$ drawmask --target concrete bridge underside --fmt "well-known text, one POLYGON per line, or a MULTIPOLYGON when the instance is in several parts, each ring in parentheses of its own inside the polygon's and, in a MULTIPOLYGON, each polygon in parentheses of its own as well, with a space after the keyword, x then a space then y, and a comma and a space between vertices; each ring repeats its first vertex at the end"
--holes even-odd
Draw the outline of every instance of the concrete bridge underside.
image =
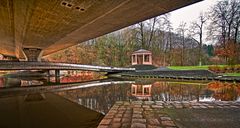
POLYGON ((111 32, 150 18, 154 17, 179 8, 192 4, 202 0, 1 0, 0 3, 0 53, 6 55, 15 56, 19 58, 28 58, 28 61, 37 61, 39 57, 47 55, 68 47, 111 32))

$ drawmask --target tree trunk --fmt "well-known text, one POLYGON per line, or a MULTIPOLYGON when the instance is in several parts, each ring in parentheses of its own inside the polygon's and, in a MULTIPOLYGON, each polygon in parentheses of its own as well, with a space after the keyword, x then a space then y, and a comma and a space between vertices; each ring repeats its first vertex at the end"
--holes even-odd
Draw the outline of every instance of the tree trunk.
POLYGON ((141 48, 145 48, 144 36, 144 32, 143 28, 144 30, 143 26, 144 27, 142 22, 141 21, 140 25, 141 39, 141 46, 142 44, 141 48))
POLYGON ((199 66, 202 66, 202 32, 200 32, 200 36, 199 49, 199 66))

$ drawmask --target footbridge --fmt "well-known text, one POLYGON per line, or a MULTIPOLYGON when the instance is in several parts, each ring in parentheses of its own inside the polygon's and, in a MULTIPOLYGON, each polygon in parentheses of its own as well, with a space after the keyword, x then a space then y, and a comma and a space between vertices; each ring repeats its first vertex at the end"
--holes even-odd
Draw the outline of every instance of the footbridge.
POLYGON ((135 68, 126 68, 116 67, 98 66, 88 65, 76 64, 62 63, 44 62, 32 62, 24 61, 22 62, 0 62, 0 70, 83 70, 88 71, 105 72, 111 73, 118 72, 122 72, 135 71, 135 68))

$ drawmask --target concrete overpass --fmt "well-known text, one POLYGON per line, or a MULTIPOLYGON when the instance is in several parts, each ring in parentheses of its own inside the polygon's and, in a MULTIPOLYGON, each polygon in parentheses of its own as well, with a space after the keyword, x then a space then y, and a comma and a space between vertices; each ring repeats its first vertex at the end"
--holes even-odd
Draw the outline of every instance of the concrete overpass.
POLYGON ((36 61, 41 57, 71 46, 88 40, 120 29, 136 23, 162 14, 197 2, 202 0, 1 0, 0 3, 0 54, 15 56, 18 58, 26 58, 30 61, 36 61))

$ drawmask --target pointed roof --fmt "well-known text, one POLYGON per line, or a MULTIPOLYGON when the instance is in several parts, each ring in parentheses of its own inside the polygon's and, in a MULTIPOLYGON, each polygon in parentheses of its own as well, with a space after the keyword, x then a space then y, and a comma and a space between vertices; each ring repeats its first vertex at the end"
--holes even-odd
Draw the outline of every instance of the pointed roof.
POLYGON ((133 54, 136 53, 150 53, 152 52, 144 49, 140 49, 138 50, 133 52, 133 54))

